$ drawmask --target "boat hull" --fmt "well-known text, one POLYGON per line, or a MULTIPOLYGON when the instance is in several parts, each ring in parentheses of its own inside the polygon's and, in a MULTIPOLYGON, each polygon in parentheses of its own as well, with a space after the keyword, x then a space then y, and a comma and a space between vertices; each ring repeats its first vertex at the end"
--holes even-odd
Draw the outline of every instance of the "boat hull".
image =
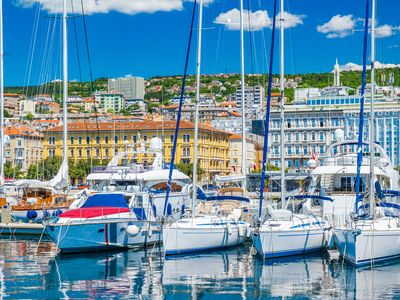
POLYGON ((241 222, 238 224, 232 222, 229 226, 225 223, 218 225, 207 226, 197 225, 192 227, 178 228, 179 227, 166 226, 163 230, 163 246, 165 255, 174 255, 191 253, 212 250, 224 248, 238 245, 242 243, 246 240, 246 236, 249 229, 245 223, 241 222), (240 230, 238 226, 243 226, 240 230))
POLYGON ((118 248, 141 248, 159 242, 161 237, 160 225, 156 223, 152 223, 141 221, 132 221, 122 220, 116 221, 109 220, 100 222, 84 222, 76 224, 46 224, 46 232, 62 253, 87 252, 93 251, 110 250, 118 248), (138 230, 136 234, 128 234, 127 227, 132 225, 136 226, 138 230), (149 225, 151 229, 149 231, 149 225))
POLYGON ((323 251, 327 246, 328 229, 322 228, 315 228, 317 229, 293 230, 281 231, 269 230, 261 231, 253 234, 252 239, 253 239, 253 243, 259 255, 264 258, 274 258, 318 252, 323 251))
POLYGON ((342 257, 351 264, 357 267, 374 263, 379 263, 400 257, 400 229, 394 230, 357 230, 340 228, 335 230, 335 238, 336 244, 342 257))

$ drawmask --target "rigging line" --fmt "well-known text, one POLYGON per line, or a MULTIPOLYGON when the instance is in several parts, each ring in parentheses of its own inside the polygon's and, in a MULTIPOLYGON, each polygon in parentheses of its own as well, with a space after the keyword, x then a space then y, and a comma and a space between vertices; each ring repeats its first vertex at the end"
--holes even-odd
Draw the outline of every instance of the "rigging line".
POLYGON ((259 213, 258 220, 260 226, 261 224, 262 208, 264 192, 265 181, 266 173, 266 166, 268 151, 268 144, 269 126, 271 103, 272 77, 273 69, 274 48, 275 44, 275 32, 276 24, 277 4, 277 0, 274 0, 274 6, 273 21, 271 37, 270 60, 269 64, 268 83, 267 107, 265 119, 264 141, 263 156, 262 170, 260 188, 259 213))
MULTIPOLYGON (((251 61, 251 65, 253 76, 256 72, 258 75, 258 66, 257 55, 255 39, 255 33, 254 28, 251 21, 251 15, 250 13, 252 10, 251 0, 247 0, 249 8, 249 15, 248 13, 249 25, 250 34, 249 36, 251 61), (254 66, 255 64, 255 73, 254 70, 254 66), (253 62, 254 59, 254 63, 253 62)), ((259 84, 259 82, 258 77, 256 77, 258 81, 259 84)), ((254 84, 254 79, 253 82, 254 84)))
POLYGON ((355 209, 355 213, 358 214, 358 203, 361 197, 360 194, 360 186, 361 180, 360 175, 363 156, 363 139, 364 107, 365 95, 366 79, 367 67, 366 69, 367 61, 368 34, 369 28, 369 0, 366 0, 366 6, 364 31, 363 50, 363 64, 362 77, 361 96, 360 103, 359 122, 359 126, 358 131, 359 129, 357 152, 357 162, 356 185, 356 194, 355 209))
POLYGON ((248 13, 249 33, 250 55, 251 75, 252 73, 251 80, 252 88, 253 100, 254 102, 255 96, 255 84, 254 77, 255 79, 254 68, 253 48, 253 43, 254 33, 251 20, 251 9, 250 0, 247 0, 247 1, 249 8, 248 13))
MULTIPOLYGON (((100 140, 100 132, 98 118, 98 114, 95 97, 93 96, 94 90, 93 76, 92 69, 91 58, 89 44, 87 28, 86 20, 86 16, 84 7, 83 0, 81 0, 81 6, 82 16, 84 31, 86 50, 89 69, 90 81, 90 96, 92 97, 93 101, 93 106, 95 117, 97 135, 100 140)), ((103 155, 102 150, 101 143, 99 143, 100 160, 102 163, 103 159, 103 155)))
POLYGON ((82 82, 82 75, 80 59, 79 48, 78 40, 77 35, 76 25, 76 21, 74 9, 74 5, 73 4, 74 0, 71 0, 72 19, 73 21, 74 36, 75 40, 76 48, 77 61, 79 73, 80 82, 82 82))
POLYGON ((40 18, 41 6, 40 4, 37 4, 37 7, 34 21, 34 25, 32 29, 32 37, 30 43, 29 51, 24 80, 24 87, 25 91, 23 93, 26 97, 27 99, 28 95, 28 92, 31 75, 33 60, 34 55, 36 46, 38 27, 40 18))
MULTIPOLYGON (((188 44, 186 55, 184 71, 184 76, 183 74, 182 80, 180 98, 177 118, 176 122, 175 133, 173 142, 173 146, 171 156, 169 174, 165 201, 164 203, 163 214, 165 217, 166 210, 168 203, 169 196, 171 189, 172 177, 175 159, 175 155, 176 151, 180 124, 182 108, 183 104, 183 100, 185 89, 188 65, 190 56, 190 52, 192 40, 193 30, 196 10, 197 0, 194 0, 191 19, 191 23, 189 35, 188 44)), ((193 176, 197 176, 194 173, 193 176)), ((195 187, 192 188, 195 189, 195 187)))

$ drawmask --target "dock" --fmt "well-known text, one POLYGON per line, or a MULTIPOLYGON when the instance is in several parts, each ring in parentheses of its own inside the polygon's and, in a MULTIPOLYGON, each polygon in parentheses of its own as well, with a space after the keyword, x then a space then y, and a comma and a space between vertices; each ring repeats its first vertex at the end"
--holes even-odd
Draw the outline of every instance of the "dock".
POLYGON ((39 236, 43 234, 44 234, 44 228, 43 224, 36 223, 32 223, 12 222, 10 223, 0 223, 0 235, 22 235, 39 236))

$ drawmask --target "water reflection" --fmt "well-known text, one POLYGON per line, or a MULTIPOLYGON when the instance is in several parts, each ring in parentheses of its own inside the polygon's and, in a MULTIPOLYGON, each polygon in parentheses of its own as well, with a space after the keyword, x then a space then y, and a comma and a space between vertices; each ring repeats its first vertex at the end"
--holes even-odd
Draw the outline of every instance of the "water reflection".
POLYGON ((55 247, 49 242, 43 242, 38 247, 37 242, 30 240, 0 239, 0 294, 3 298, 46 299, 68 299, 84 298, 131 299, 135 298, 146 299, 213 299, 217 297, 241 299, 285 298, 352 299, 400 298, 400 263, 377 267, 373 269, 355 269, 339 261, 329 261, 326 257, 318 256, 297 257, 290 260, 272 260, 264 261, 250 254, 249 245, 227 250, 180 257, 164 260, 159 249, 113 253, 104 253, 62 256, 56 255, 55 247))

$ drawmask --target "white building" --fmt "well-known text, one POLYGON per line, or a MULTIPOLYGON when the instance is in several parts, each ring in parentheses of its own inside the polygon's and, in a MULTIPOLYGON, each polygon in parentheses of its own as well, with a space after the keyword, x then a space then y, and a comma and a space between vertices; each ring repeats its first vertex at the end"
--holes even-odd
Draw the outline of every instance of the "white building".
POLYGON ((114 91, 119 92, 127 99, 144 99, 144 78, 140 77, 134 77, 129 75, 121 78, 108 79, 108 91, 110 92, 114 91))
MULTIPOLYGON (((261 86, 250 86, 252 87, 245 86, 245 97, 246 117, 249 119, 256 119, 264 109, 264 88, 261 86)), ((237 108, 240 109, 242 108, 242 90, 240 85, 236 92, 236 96, 237 108)))

